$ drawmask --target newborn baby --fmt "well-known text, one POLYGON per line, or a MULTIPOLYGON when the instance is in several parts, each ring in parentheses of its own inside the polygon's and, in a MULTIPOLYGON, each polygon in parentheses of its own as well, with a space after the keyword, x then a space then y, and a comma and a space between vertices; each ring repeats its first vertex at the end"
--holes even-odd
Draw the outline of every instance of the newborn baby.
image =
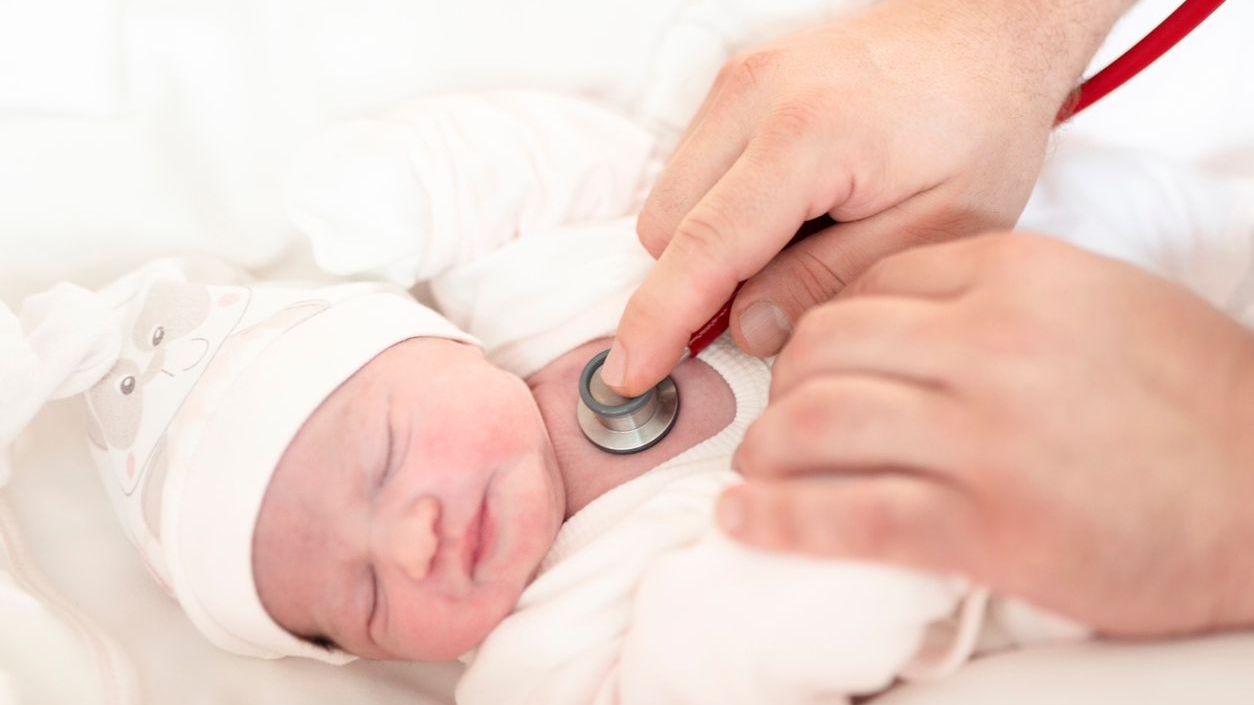
MULTIPOLYGON (((355 656, 417 660, 449 659, 475 650, 457 698, 463 703, 590 703, 609 696, 620 702, 728 702, 727 687, 744 696, 799 700, 815 692, 870 692, 886 686, 918 653, 928 626, 953 615, 967 589, 960 581, 882 567, 759 555, 718 539, 710 513, 719 491, 738 480, 729 460, 747 425, 764 409, 770 368, 721 340, 674 371, 685 410, 664 441, 634 456, 608 456, 585 440, 575 421, 576 380, 586 360, 609 342, 595 334, 520 377, 492 362, 479 342, 394 287, 364 283, 315 287, 235 282, 200 284, 204 272, 185 262, 163 262, 148 267, 107 290, 124 341, 118 362, 84 395, 91 435, 111 495, 148 566, 210 640, 235 653, 267 657, 294 655, 341 663, 355 656), (744 663, 714 685, 690 674, 744 663), (750 646, 716 636, 717 629, 755 636, 750 646), (732 646, 715 667, 699 662, 732 646)), ((922 668, 952 668, 972 645, 968 628, 960 634, 935 633, 945 659, 925 655, 922 668)), ((522 252, 501 247, 516 266, 522 252)), ((569 334, 584 337, 577 316, 569 334)))

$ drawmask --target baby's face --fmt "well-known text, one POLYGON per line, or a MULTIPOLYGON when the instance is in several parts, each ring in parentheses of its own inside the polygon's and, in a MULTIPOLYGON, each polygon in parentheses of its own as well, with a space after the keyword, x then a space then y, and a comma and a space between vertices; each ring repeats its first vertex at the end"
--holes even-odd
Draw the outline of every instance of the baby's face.
POLYGON ((444 660, 473 648, 511 610, 550 545, 563 517, 563 491, 548 436, 530 391, 523 381, 489 364, 475 347, 442 339, 420 338, 399 343, 373 359, 325 400, 304 425, 282 457, 264 497, 254 536, 252 569, 262 603, 279 624, 300 637, 330 641, 349 652, 371 658, 444 660))

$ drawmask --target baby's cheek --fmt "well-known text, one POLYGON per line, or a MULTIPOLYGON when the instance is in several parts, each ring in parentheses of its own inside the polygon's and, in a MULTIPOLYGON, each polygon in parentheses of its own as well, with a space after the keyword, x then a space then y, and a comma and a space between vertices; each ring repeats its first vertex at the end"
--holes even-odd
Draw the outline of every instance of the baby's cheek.
POLYGON ((489 463, 498 463, 532 451, 537 445, 538 440, 546 437, 541 417, 529 390, 522 381, 500 373, 504 379, 493 385, 487 380, 480 380, 475 388, 468 389, 456 407, 458 428, 451 432, 462 439, 470 451, 468 459, 476 458, 489 463))
POLYGON ((389 649, 395 657, 425 661, 440 661, 454 659, 480 644, 495 627, 509 614, 518 598, 518 593, 511 589, 499 586, 480 586, 471 593, 454 598, 424 594, 418 594, 405 601, 405 606, 396 617, 396 628, 390 631, 396 635, 396 643, 389 649))

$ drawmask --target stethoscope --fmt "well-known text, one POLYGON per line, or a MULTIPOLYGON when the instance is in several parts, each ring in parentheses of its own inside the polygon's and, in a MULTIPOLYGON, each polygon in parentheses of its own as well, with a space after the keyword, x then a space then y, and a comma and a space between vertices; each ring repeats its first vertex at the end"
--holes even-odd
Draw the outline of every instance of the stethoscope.
MULTIPOLYGON (((626 398, 619 395, 602 382, 599 371, 608 354, 607 349, 594 356, 584 368, 579 380, 578 421, 583 434, 597 447, 614 454, 628 454, 643 451, 657 444, 671 431, 678 417, 680 397, 675 381, 669 375, 654 387, 638 397, 626 398)), ((1055 125, 1061 124, 1110 93, 1150 65, 1195 29, 1222 4, 1225 0, 1185 0, 1181 6, 1134 46, 1102 70, 1088 79, 1073 93, 1056 118, 1055 125)), ((697 355, 728 328, 732 303, 740 286, 709 321, 691 336, 680 362, 697 355)), ((829 217, 824 216, 806 223, 788 245, 835 224, 829 217)))

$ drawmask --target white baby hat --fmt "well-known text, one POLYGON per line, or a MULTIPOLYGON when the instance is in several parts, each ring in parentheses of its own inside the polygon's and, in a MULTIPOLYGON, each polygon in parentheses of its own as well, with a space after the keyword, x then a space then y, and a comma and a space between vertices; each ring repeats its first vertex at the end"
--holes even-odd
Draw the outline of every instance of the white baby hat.
POLYGON ((140 550, 151 573, 176 598, 200 631, 218 646, 243 655, 267 657, 299 655, 338 663, 350 657, 301 642, 276 624, 260 603, 252 577, 251 544, 256 517, 268 482, 287 445, 318 405, 351 375, 389 346, 413 337, 439 337, 478 344, 397 286, 361 283, 309 287, 246 283, 238 273, 223 265, 168 261, 150 265, 110 286, 99 295, 72 288, 76 314, 59 318, 92 324, 76 335, 94 340, 96 345, 66 345, 80 356, 77 364, 63 364, 51 374, 63 378, 46 384, 63 393, 83 390, 89 435, 105 486, 129 538, 140 550))

